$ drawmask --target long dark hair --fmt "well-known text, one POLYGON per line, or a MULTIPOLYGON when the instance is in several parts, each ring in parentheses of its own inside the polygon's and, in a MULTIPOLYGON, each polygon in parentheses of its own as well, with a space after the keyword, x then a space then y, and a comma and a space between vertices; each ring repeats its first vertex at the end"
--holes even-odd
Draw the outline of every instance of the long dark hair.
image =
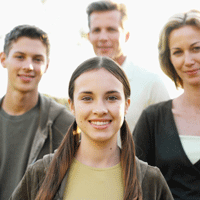
MULTIPOLYGON (((36 200, 51 200, 55 196, 64 177, 67 172, 68 171, 79 146, 79 141, 80 137, 77 131, 77 124, 75 120, 69 129, 62 142, 56 152, 48 170, 42 185, 39 190, 36 200)), ((122 145, 121 156, 121 163, 123 172, 124 188, 124 200, 141 200, 142 196, 141 189, 137 178, 136 167, 135 151, 134 144, 130 130, 125 119, 120 130, 121 140, 122 145)), ((125 97, 127 100, 130 96, 130 85, 128 80, 124 72, 117 63, 109 58, 103 57, 96 57, 85 61, 74 71, 70 80, 68 94, 69 92, 69 97, 73 102, 74 83, 77 77, 87 71, 103 68, 107 70, 111 73, 123 84, 125 97)))

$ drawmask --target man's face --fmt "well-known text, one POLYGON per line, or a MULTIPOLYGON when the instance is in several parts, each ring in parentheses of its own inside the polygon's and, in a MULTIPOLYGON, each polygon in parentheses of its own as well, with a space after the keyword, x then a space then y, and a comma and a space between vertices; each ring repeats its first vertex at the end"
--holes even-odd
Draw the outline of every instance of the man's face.
POLYGON ((4 53, 1 54, 1 60, 2 66, 8 70, 8 89, 13 92, 16 91, 22 92, 24 93, 29 92, 33 92, 31 91, 37 92, 39 82, 42 76, 46 71, 48 67, 48 60, 46 54, 46 48, 44 44, 38 39, 31 39, 27 37, 22 37, 12 44, 12 45, 8 55, 4 53))
POLYGON ((124 31, 121 26, 121 14, 120 12, 116 10, 111 10, 113 11, 97 11, 93 12, 90 16, 90 31, 88 35, 89 40, 93 46, 94 51, 97 56, 105 56, 109 57, 114 60, 116 60, 121 56, 123 55, 122 48, 123 44, 128 40, 128 33, 125 34, 124 31))

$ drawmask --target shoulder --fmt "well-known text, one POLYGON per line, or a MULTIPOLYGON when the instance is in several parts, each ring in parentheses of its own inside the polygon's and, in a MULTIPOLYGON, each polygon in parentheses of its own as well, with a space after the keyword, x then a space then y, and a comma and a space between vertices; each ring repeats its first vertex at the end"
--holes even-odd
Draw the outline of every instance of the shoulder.
POLYGON ((143 110, 141 116, 140 115, 139 121, 142 121, 147 120, 152 122, 155 123, 155 119, 160 119, 161 116, 166 115, 166 114, 171 115, 172 101, 173 100, 167 100, 169 101, 158 102, 160 103, 153 104, 149 106, 143 110))
POLYGON ((157 167, 155 167, 148 165, 147 170, 145 174, 142 186, 143 195, 151 199, 165 199, 165 200, 169 199, 173 199, 171 192, 164 177, 161 172, 157 167))
POLYGON ((42 108, 48 108, 48 110, 51 109, 57 113, 58 113, 68 108, 65 107, 65 106, 58 103, 53 99, 42 94, 39 94, 40 102, 42 108))
POLYGON ((39 189, 42 184, 49 166, 53 157, 53 154, 50 154, 45 156, 41 159, 37 161, 33 164, 29 165, 29 166, 25 174, 16 188, 11 197, 10 200, 27 199, 35 199, 36 196, 39 189))
POLYGON ((56 120, 59 121, 61 121, 61 123, 67 122, 68 125, 70 125, 73 121, 74 118, 70 112, 65 106, 58 103, 54 100, 41 94, 40 93, 41 108, 41 112, 43 117, 47 117, 48 115, 48 121, 52 121, 52 122, 56 120))
POLYGON ((173 199, 172 195, 164 177, 159 169, 156 167, 151 166, 144 162, 138 159, 137 160, 137 174, 139 178, 139 182, 140 182, 144 199, 173 199))
POLYGON ((45 155, 42 159, 37 160, 34 164, 29 165, 27 172, 29 173, 29 175, 36 177, 40 177, 45 175, 53 158, 54 154, 49 154, 45 155))
POLYGON ((143 79, 141 80, 145 80, 149 82, 151 80, 153 82, 162 82, 160 76, 157 74, 150 71, 143 67, 139 66, 132 61, 129 57, 128 55, 127 57, 123 64, 122 65, 122 69, 124 70, 128 77, 133 78, 137 77, 143 79))
POLYGON ((49 167, 52 160, 54 154, 50 154, 46 155, 41 159, 38 160, 34 163, 30 165, 29 166, 25 174, 25 177, 28 182, 29 183, 35 187, 34 185, 38 183, 42 183, 49 167))
POLYGON ((165 101, 164 101, 154 104, 153 104, 149 106, 145 109, 144 108, 144 112, 148 114, 153 113, 160 112, 168 110, 171 110, 172 106, 172 99, 169 100, 165 101))
POLYGON ((141 160, 136 157, 135 161, 136 160, 137 177, 140 183, 141 184, 142 184, 145 174, 147 170, 148 165, 147 162, 145 162, 141 160))

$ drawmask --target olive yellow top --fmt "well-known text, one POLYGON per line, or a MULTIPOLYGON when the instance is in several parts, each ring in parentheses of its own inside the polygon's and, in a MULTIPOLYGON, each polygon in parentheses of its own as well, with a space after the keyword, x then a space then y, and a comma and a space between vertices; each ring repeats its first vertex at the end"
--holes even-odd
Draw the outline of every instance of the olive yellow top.
POLYGON ((122 169, 120 163, 112 167, 108 168, 96 168, 88 166, 85 165, 79 162, 78 160, 74 159, 69 171, 68 179, 65 190, 64 195, 64 200, 122 200, 123 198, 123 190, 124 192, 123 180, 122 169))

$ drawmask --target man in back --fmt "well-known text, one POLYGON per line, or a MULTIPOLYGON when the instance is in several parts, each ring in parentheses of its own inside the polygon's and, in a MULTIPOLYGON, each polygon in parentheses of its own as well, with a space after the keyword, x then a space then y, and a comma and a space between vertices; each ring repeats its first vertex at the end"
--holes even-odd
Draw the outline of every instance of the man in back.
POLYGON ((133 130, 138 119, 143 109, 151 104, 152 104, 169 99, 169 95, 166 88, 161 80, 158 75, 149 72, 137 66, 135 66, 131 60, 131 58, 126 56, 123 51, 123 45, 128 41, 130 33, 126 30, 127 15, 126 6, 123 4, 118 4, 111 1, 98 1, 90 4, 87 8, 88 19, 88 23, 89 29, 88 38, 92 45, 95 53, 98 56, 107 56, 111 58, 119 64, 124 70, 130 82, 131 88, 131 102, 128 113, 126 116, 127 121, 131 130, 133 130))
POLYGON ((8 75, 7 91, 5 95, 0 101, 0 199, 7 200, 10 196, 22 177, 28 165, 34 162, 48 153, 52 153, 59 145, 68 128, 71 124, 73 120, 72 116, 65 107, 60 105, 53 100, 38 93, 38 85, 43 74, 47 71, 49 63, 49 52, 50 48, 48 36, 44 31, 34 26, 23 25, 16 27, 6 35, 5 39, 4 50, 0 55, 0 60, 3 67, 7 69, 8 75))

